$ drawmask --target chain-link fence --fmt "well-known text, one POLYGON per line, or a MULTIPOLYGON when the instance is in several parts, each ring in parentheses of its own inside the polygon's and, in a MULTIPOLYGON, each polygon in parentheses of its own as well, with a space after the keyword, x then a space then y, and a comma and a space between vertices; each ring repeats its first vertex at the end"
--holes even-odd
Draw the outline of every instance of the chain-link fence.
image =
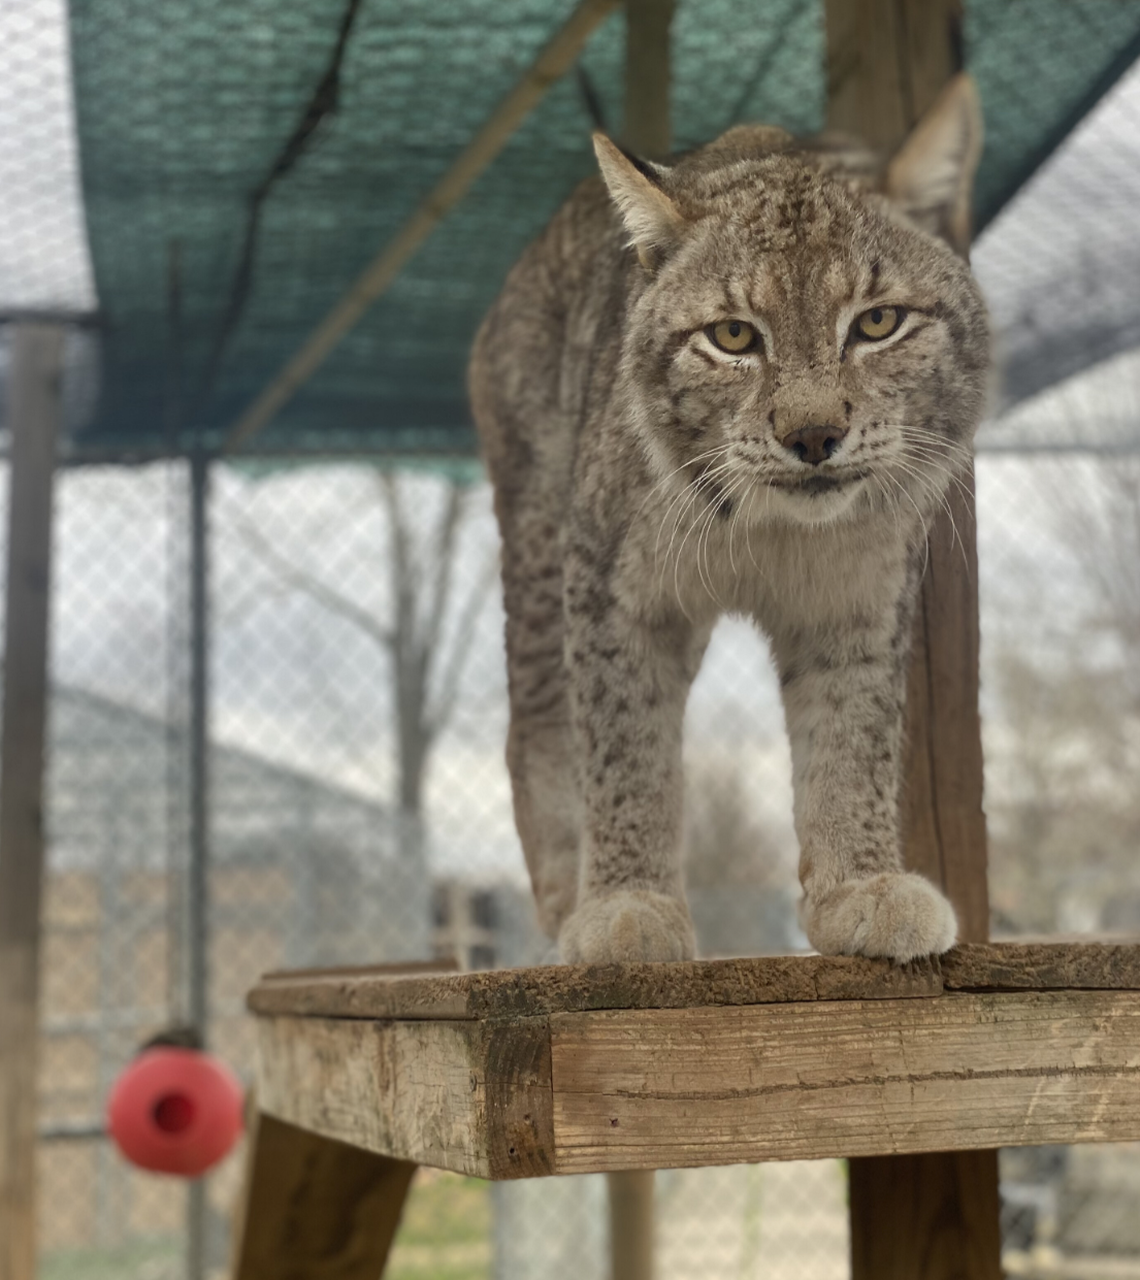
MULTIPOLYGON (((503 762, 506 702, 491 496, 476 463, 399 470, 359 451, 348 461, 132 464, 121 449, 112 465, 69 466, 58 474, 52 633, 39 1124, 40 1271, 45 1280, 213 1280, 224 1275, 242 1151, 197 1186, 133 1171, 114 1151, 103 1126, 107 1089, 143 1041, 204 1004, 209 1045, 251 1081, 254 1043, 243 994, 265 969, 452 956, 467 968, 544 962, 551 948, 535 927, 503 762), (194 700, 193 654, 207 643, 205 703, 194 700), (194 567, 207 570, 205 600, 194 603, 194 567)), ((1140 932, 1140 683, 1140 378, 1135 211, 1140 203, 1140 83, 1134 71, 984 234, 974 258, 991 300, 1006 377, 1002 415, 983 429, 977 470, 986 784, 994 934, 1140 932)), ((84 239, 64 0, 0 3, 0 132, 23 143, 0 153, 0 321, 35 312, 68 320, 65 455, 101 405, 136 387, 132 353, 180 342, 179 322, 208 355, 248 212, 249 169, 311 94, 343 5, 216 7, 255 46, 271 113, 231 112, 234 145, 203 179, 189 133, 216 128, 216 105, 197 86, 215 55, 207 4, 176 29, 154 5, 133 6, 154 98, 168 91, 194 127, 175 147, 159 139, 141 88, 127 136, 94 107, 84 119, 86 152, 107 165, 85 212, 112 265, 135 342, 87 323, 96 293, 84 239), (163 191, 134 189, 135 150, 154 145, 163 191), (222 213, 197 208, 195 182, 226 183, 233 199, 222 213), (164 79, 165 64, 191 45, 197 62, 164 79), (120 341, 117 362, 97 358, 109 333, 120 341)), ((751 954, 799 947, 789 762, 777 687, 762 642, 740 621, 718 629, 689 704, 686 747, 689 892, 703 954, 751 954)), ((660 1274, 669 1279, 844 1280, 849 1274, 845 1167, 832 1161, 660 1173, 657 1180, 660 1274)), ((388 1271, 397 1280, 602 1280, 607 1266, 605 1187, 597 1177, 491 1185, 426 1170, 419 1172, 388 1271)), ((1118 1145, 1003 1152, 1001 1157, 1006 1272, 1038 1280, 1140 1278, 1140 1150, 1118 1145)), ((400 282, 397 300, 343 356, 327 383, 358 416, 374 350, 391 343, 404 360, 403 307, 423 308, 456 351, 466 339, 453 299, 504 268, 511 245, 485 228, 497 216, 519 236, 518 193, 544 184, 550 201, 586 151, 582 94, 568 78, 540 122, 563 150, 526 131, 504 194, 475 193, 473 221, 400 282), (428 287, 446 267, 451 293, 428 287)), ((389 135, 350 238, 316 242, 339 166, 375 141, 377 109, 330 142, 266 231, 268 274, 297 258, 344 266, 347 245, 370 243, 467 136, 469 102, 427 137, 418 78, 401 67, 384 6, 357 6, 369 56, 388 59, 383 89, 416 105, 414 147, 389 135), (373 188, 399 177, 401 197, 381 200, 373 188)), ((796 126, 820 122, 825 85, 801 71, 821 61, 822 28, 808 5, 782 4, 779 18, 732 41, 736 10, 679 6, 678 48, 713 73, 678 86, 683 140, 784 102, 796 126), (737 85, 726 59, 750 65, 737 85)), ((973 5, 966 32, 1002 156, 1088 34, 1113 35, 1135 5, 1074 3, 1059 18, 1048 74, 1005 84, 992 41, 1026 21, 1023 5, 973 5)), ((227 368, 231 409, 270 371, 279 299, 263 295, 227 368)), ((89 102, 115 93, 113 6, 76 4, 89 102)), ((129 425, 140 432, 182 374, 154 360, 129 425)), ((618 83, 621 45, 611 31, 583 55, 587 82, 618 83)), ((297 287, 285 310, 299 333, 331 298, 297 287)), ((513 23, 505 23, 486 62, 514 72, 513 23)), ((421 57, 458 45, 442 24, 423 23, 421 57)), ((400 374, 427 382, 438 360, 419 346, 400 374)), ((524 25, 544 38, 550 15, 536 4, 524 25)), ((347 96, 381 80, 351 69, 347 96)), ((1065 111, 1079 105, 1073 71, 1065 111)))

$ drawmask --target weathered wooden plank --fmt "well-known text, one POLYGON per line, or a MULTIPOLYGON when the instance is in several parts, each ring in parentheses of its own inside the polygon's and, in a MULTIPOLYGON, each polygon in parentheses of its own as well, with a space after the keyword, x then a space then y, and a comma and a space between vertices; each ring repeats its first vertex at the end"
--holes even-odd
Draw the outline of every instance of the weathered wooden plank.
POLYGON ((1140 993, 1129 992, 961 994, 925 1001, 864 1001, 668 1011, 603 1012, 551 1017, 556 1172, 942 1151, 1015 1145, 1122 1140, 1140 1137, 1140 993))
POLYGON ((596 966, 555 966, 479 972, 450 976, 389 978, 366 971, 337 971, 326 976, 269 974, 251 991, 248 1002, 252 1012, 271 1015, 419 1019, 491 1019, 540 1016, 553 1012, 616 1008, 676 1008, 694 1005, 741 1005, 790 1001, 913 997, 936 995, 943 989, 940 974, 928 963, 898 968, 886 962, 853 957, 778 956, 752 959, 596 966))
POLYGON ((863 1000, 723 1007, 594 1011, 490 1024, 261 1018, 261 1108, 283 1120, 380 1154, 491 1178, 769 1160, 964 1150, 983 1147, 1140 1139, 1140 991, 950 993, 934 1000, 863 1000))
POLYGON ((1008 943, 960 945, 942 958, 941 967, 922 964, 900 968, 886 962, 847 957, 792 956, 628 966, 557 966, 448 975, 400 976, 369 968, 288 972, 267 975, 249 996, 252 1011, 266 1015, 362 1018, 493 1020, 602 1009, 710 1007, 847 999, 887 999, 936 996, 944 990, 1097 989, 1140 989, 1140 944, 1119 942, 1008 943))
POLYGON ((13 327, 10 345, 7 418, 11 433, 11 470, 6 592, 3 722, 0 738, 0 1129, 0 1279, 32 1280, 36 1272, 36 1206, 35 1150, 40 912, 44 850, 42 799, 46 707, 52 501, 56 438, 61 415, 60 380, 64 333, 59 327, 28 323, 13 327))
POLYGON ((1093 989, 1116 990, 1140 990, 1140 946, 1132 941, 1070 943, 1042 942, 975 944, 957 947, 943 957, 942 968, 945 987, 949 990, 1072 990, 1093 989))
POLYGON ((290 1123, 376 1153, 487 1178, 528 1177, 553 1172, 549 1044, 546 1023, 536 1020, 489 1027, 469 1022, 381 1022, 346 1020, 263 1018, 259 1020, 260 1065, 258 1095, 262 1111, 290 1123))
POLYGON ((382 1275, 416 1165, 382 1156, 298 1128, 268 1115, 260 1115, 251 1130, 247 1182, 235 1238, 233 1280, 377 1280, 382 1275))

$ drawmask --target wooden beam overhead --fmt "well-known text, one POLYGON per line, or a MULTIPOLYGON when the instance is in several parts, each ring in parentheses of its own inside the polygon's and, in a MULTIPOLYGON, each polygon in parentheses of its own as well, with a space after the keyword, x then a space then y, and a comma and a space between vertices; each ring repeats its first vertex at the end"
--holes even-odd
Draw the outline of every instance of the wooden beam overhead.
POLYGON ((581 0, 570 17, 420 205, 392 240, 382 248, 295 354, 231 428, 222 447, 228 452, 241 448, 270 422, 368 309, 381 296, 442 217, 463 197, 477 177, 486 169, 552 84, 572 66, 591 34, 618 5, 621 0, 581 0))

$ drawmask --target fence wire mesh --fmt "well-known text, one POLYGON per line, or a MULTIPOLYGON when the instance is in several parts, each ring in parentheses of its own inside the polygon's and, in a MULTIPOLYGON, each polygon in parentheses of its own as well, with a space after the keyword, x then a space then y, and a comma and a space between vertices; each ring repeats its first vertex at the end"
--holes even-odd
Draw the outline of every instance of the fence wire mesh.
MULTIPOLYGON (((454 956, 471 969, 543 962, 551 949, 534 924, 502 757, 507 707, 491 496, 477 466, 394 471, 375 456, 301 464, 284 457, 209 467, 205 533, 210 585, 201 617, 190 599, 194 473, 188 461, 73 467, 58 474, 53 600, 39 1116, 40 1280, 221 1280, 244 1155, 239 1149, 197 1189, 127 1167, 106 1137, 103 1108, 111 1081, 150 1035, 187 1017, 204 970, 208 1043, 251 1083, 255 1050, 243 995, 265 969, 454 956), (205 921, 195 910, 195 734, 207 733, 205 921), (190 657, 197 626, 209 638, 208 722, 196 724, 190 657)), ((979 241, 974 261, 991 298, 1007 372, 1004 404, 1073 375, 985 426, 977 468, 986 786, 994 934, 1140 932, 1140 505, 1140 377, 1135 210, 1140 199, 1140 81, 1134 71, 979 241)), ((761 641, 742 622, 719 628, 689 705, 686 742, 688 881, 702 953, 732 956, 803 946, 797 925, 789 766, 777 687, 761 641)), ((0 154, 0 319, 37 311, 79 316, 96 305, 77 172, 64 0, 0 4, 0 49, 11 50, 0 90, 0 132, 25 142, 0 154)), ((657 1178, 659 1273, 668 1280, 845 1280, 849 1276, 846 1173, 840 1161, 664 1172, 657 1178)), ((597 1177, 497 1185, 421 1170, 388 1270, 395 1280, 600 1280, 607 1272, 605 1186, 597 1177)), ((1128 1144, 1002 1152, 1004 1266, 1009 1275, 1044 1280, 1140 1277, 1140 1150, 1128 1144)), ((64 410, 69 431, 90 420, 99 392, 98 333, 69 330, 64 410)), ((1126 6, 1072 5, 1075 26, 1117 23, 1126 6)), ((1017 8, 977 7, 976 32, 1017 8)), ((560 113, 581 111, 574 89, 563 85, 560 113)), ((821 32, 808 21, 802 43, 813 51, 821 32)))
MULTIPOLYGON (((209 506, 211 680, 208 934, 187 938, 185 590, 189 468, 183 463, 67 470, 59 476, 48 814, 50 861, 45 927, 41 1136, 42 1275, 63 1280, 101 1276, 180 1280, 186 1274, 184 1185, 130 1171, 103 1137, 102 1102, 111 1081, 144 1039, 183 1011, 189 949, 202 944, 209 959, 209 1042, 249 1080, 255 1063, 243 993, 268 968, 454 955, 473 968, 540 961, 548 948, 532 920, 501 754, 506 721, 500 607, 490 575, 497 537, 483 480, 387 470, 366 462, 315 467, 212 468, 209 506), (397 654, 393 632, 419 638, 397 654), (411 690, 407 664, 427 677, 411 690)), ((1140 875, 1131 856, 1140 827, 1135 780, 1140 763, 1140 579, 1140 454, 982 452, 977 465, 991 891, 997 933, 1140 931, 1140 875)), ((781 951, 797 944, 789 769, 775 682, 761 642, 742 623, 722 625, 693 693, 688 730, 690 888, 705 954, 781 951)), ((666 1276, 844 1277, 848 1274, 845 1173, 837 1162, 664 1173, 659 1180, 661 1271, 666 1276)), ((495 1187, 434 1173, 418 1184, 393 1262, 396 1277, 603 1277, 606 1266, 604 1185, 591 1177, 495 1187)), ((1140 1275, 1135 1212, 1140 1150, 1112 1146, 1003 1153, 1004 1226, 1010 1275, 1140 1275)), ((203 1244, 207 1276, 222 1276, 240 1153, 208 1179, 203 1244)), ((1098 390, 1090 382, 1078 399, 1095 414, 1098 390)))

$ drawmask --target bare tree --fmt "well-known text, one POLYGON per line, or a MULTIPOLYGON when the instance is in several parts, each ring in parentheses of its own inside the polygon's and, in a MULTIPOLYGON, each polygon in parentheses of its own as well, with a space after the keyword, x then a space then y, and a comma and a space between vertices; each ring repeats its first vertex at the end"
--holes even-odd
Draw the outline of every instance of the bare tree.
POLYGON ((450 479, 440 514, 430 528, 421 513, 413 517, 399 474, 387 470, 376 472, 376 493, 386 517, 390 607, 383 613, 367 606, 337 585, 284 552, 247 517, 238 517, 235 526, 248 547, 284 588, 303 594, 326 610, 350 623, 382 651, 387 660, 395 726, 395 753, 400 850, 405 857, 420 860, 424 855, 423 791, 430 755, 454 712, 473 635, 497 569, 497 556, 488 557, 468 583, 457 582, 454 563, 472 498, 471 484, 450 479))

